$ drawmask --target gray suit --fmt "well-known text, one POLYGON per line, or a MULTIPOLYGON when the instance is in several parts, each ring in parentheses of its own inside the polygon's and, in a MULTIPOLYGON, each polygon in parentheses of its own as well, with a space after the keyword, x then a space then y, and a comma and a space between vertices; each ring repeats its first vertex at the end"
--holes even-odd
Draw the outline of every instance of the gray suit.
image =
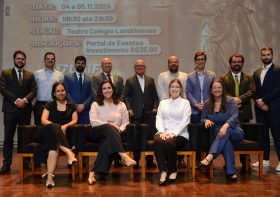
MULTIPOLYGON (((94 97, 95 98, 100 85, 104 80, 108 80, 107 76, 102 72, 101 73, 94 75, 93 74, 92 81, 92 93, 94 97)), ((120 99, 123 100, 124 96, 124 89, 123 78, 117 75, 112 74, 113 79, 113 83, 116 89, 116 91, 120 99)))

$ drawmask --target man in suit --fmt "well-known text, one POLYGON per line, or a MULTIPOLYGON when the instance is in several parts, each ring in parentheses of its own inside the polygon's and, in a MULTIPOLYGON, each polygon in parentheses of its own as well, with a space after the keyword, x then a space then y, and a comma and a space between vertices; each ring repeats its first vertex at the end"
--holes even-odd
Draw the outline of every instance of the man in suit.
POLYGON ((33 73, 30 72, 23 69, 26 63, 26 55, 24 51, 19 50, 14 52, 13 58, 15 67, 7 70, 3 70, 0 77, 0 91, 4 98, 3 101, 2 111, 4 112, 4 134, 3 157, 3 165, 0 171, 0 174, 2 174, 10 172, 10 167, 12 163, 13 140, 17 125, 25 125, 30 123, 32 108, 31 102, 36 95, 36 84, 35 79, 33 73))
POLYGON ((44 56, 44 68, 37 70, 34 74, 37 86, 37 91, 36 102, 33 110, 34 112, 34 121, 36 125, 40 125, 41 123, 41 117, 45 104, 53 100, 52 97, 51 93, 52 87, 55 82, 62 82, 64 77, 63 73, 55 69, 56 58, 54 53, 52 52, 46 52, 44 56))
POLYGON ((75 59, 75 64, 76 72, 69 74, 64 77, 64 83, 66 87, 67 91, 67 99, 75 104, 76 104, 77 108, 78 116, 78 123, 81 124, 88 124, 90 123, 89 118, 89 112, 91 104, 93 100, 92 90, 91 85, 91 78, 87 75, 84 72, 84 71, 86 67, 86 58, 83 56, 77 56, 75 59))
MULTIPOLYGON (((126 80, 125 87, 125 95, 124 100, 128 109, 129 114, 131 118, 131 123, 136 124, 137 126, 137 135, 141 136, 141 128, 138 126, 141 124, 147 124, 149 129, 148 132, 148 139, 153 139, 154 134, 156 133, 155 122, 155 115, 157 110, 158 104, 158 98, 155 85, 154 79, 145 75, 146 67, 144 60, 140 59, 135 61, 134 65, 135 75, 126 80)), ((153 157, 147 157, 147 167, 155 167, 155 164, 153 162, 153 157)), ((134 160, 139 164, 140 156, 139 150, 134 153, 134 160)), ((136 139, 143 139, 140 137, 136 137, 136 139)))
POLYGON ((186 93, 187 97, 190 102, 192 108, 191 123, 196 124, 196 123, 200 123, 201 116, 201 112, 203 109, 205 100, 207 100, 209 96, 209 89, 211 81, 215 78, 216 78, 216 74, 212 72, 205 69, 206 59, 206 55, 204 52, 200 51, 195 53, 194 60, 196 67, 195 65, 195 70, 189 74, 186 83, 186 93))
POLYGON ((123 100, 124 95, 124 91, 123 78, 117 75, 115 75, 111 73, 112 69, 112 63, 111 59, 107 58, 103 58, 101 64, 102 72, 92 77, 92 92, 95 99, 96 97, 96 95, 100 85, 102 81, 107 80, 111 80, 114 85, 116 89, 116 91, 120 99, 123 100))
MULTIPOLYGON (((201 115, 204 106, 204 102, 208 99, 209 95, 210 82, 215 78, 216 78, 216 74, 212 72, 205 69, 206 59, 207 59, 206 55, 203 51, 199 51, 195 53, 194 60, 195 66, 195 70, 189 74, 186 83, 186 93, 187 97, 190 102, 192 110, 191 119, 191 123, 194 124, 200 123, 201 115)), ((201 159, 200 145, 201 144, 197 143, 197 153, 196 155, 197 165, 201 159)))
MULTIPOLYGON (((239 115, 238 115, 240 123, 249 123, 249 121, 253 118, 252 113, 251 103, 250 101, 255 91, 255 88, 254 83, 252 77, 242 72, 242 70, 244 63, 244 57, 240 54, 234 54, 229 58, 230 70, 230 71, 222 76, 221 79, 223 82, 225 86, 225 91, 229 96, 233 97, 234 101, 238 107, 239 115)), ((242 164, 242 172, 246 172, 245 157, 246 159, 245 155, 240 155, 240 160, 242 164)))
MULTIPOLYGON (((255 71, 253 75, 253 79, 256 87, 256 91, 254 95, 255 103, 256 118, 257 122, 264 124, 264 134, 263 139, 264 155, 263 166, 270 166, 269 156, 270 152, 270 148, 269 129, 270 129, 274 142, 276 152, 279 160, 280 160, 280 123, 279 119, 280 115, 280 67, 273 64, 273 51, 271 47, 266 47, 261 49, 261 58, 263 66, 255 71)), ((280 172, 280 161, 276 167, 276 171, 280 172)), ((258 161, 251 166, 258 166, 259 164, 258 161)))

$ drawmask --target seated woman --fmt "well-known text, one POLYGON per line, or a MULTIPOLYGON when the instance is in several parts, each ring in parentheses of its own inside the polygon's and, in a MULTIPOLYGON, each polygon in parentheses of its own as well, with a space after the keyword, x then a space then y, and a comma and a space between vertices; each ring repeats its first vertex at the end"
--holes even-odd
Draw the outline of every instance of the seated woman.
POLYGON ((177 174, 177 168, 176 164, 177 160, 177 149, 181 147, 186 143, 187 143, 189 138, 188 127, 187 127, 190 121, 191 109, 189 101, 183 98, 183 89, 181 81, 179 79, 175 79, 170 82, 169 87, 169 98, 161 101, 158 108, 156 119, 156 127, 158 131, 154 137, 154 149, 155 155, 160 172, 160 176, 159 185, 164 185, 168 182, 166 181, 173 182, 176 180, 177 174), (167 175, 169 176, 167 181, 167 175))
POLYGON ((201 120, 205 127, 206 128, 215 127, 215 138, 210 148, 209 153, 204 160, 202 160, 200 165, 207 166, 211 163, 213 159, 217 158, 219 154, 223 154, 226 165, 226 172, 230 180, 235 181, 237 180, 237 176, 235 173, 235 163, 234 150, 233 143, 242 140, 244 137, 244 133, 239 125, 238 114, 238 108, 231 97, 227 97, 225 94, 223 82, 219 79, 214 79, 210 85, 210 97, 206 102, 202 114, 201 120))
POLYGON ((93 127, 89 134, 89 139, 94 142, 101 142, 99 149, 97 157, 95 161, 94 166, 90 173, 89 172, 88 183, 89 185, 96 183, 95 173, 101 173, 108 174, 113 158, 112 157, 116 152, 120 157, 123 165, 128 166, 136 165, 136 162, 127 155, 122 145, 121 135, 125 132, 126 127, 129 123, 128 112, 126 107, 124 103, 119 100, 114 86, 111 81, 106 80, 101 83, 96 97, 96 101, 92 103, 89 115, 90 117, 90 122, 93 127))
MULTIPOLYGON (((63 151, 67 156, 68 160, 68 164, 71 165, 77 161, 74 154, 71 150, 66 135, 66 131, 69 126, 76 124, 78 119, 75 104, 69 103, 66 99, 66 94, 67 96, 65 85, 61 82, 57 82, 53 84, 52 91, 52 97, 55 100, 45 105, 42 115, 41 120, 42 125, 38 127, 35 135, 35 139, 39 142, 42 152, 47 152, 47 173, 43 175, 44 178, 47 174, 46 187, 50 188, 55 186, 55 183, 53 179, 54 175, 53 174, 56 168, 59 152, 59 150, 63 151)), ((38 155, 34 157, 39 157, 42 155, 38 155)))

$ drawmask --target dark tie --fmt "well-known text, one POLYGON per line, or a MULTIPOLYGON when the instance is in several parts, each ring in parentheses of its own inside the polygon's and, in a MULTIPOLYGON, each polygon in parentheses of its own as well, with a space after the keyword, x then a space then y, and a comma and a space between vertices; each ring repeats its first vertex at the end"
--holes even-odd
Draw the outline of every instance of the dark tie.
POLYGON ((78 81, 81 88, 82 86, 82 73, 79 73, 79 78, 78 81))
POLYGON ((107 77, 110 82, 113 83, 111 79, 111 74, 107 74, 107 77))
POLYGON ((235 84, 235 96, 238 97, 239 95, 239 88, 238 75, 235 75, 235 80, 234 78, 235 84))
POLYGON ((20 87, 22 84, 22 70, 20 69, 18 69, 18 80, 20 87))

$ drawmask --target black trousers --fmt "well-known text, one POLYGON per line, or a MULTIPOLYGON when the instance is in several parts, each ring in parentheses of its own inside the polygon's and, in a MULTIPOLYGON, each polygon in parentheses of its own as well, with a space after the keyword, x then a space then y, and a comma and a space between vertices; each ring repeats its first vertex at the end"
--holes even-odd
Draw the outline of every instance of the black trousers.
POLYGON ((41 125, 41 118, 44 107, 47 103, 48 102, 42 101, 36 101, 33 111, 34 115, 34 121, 35 125, 41 125))
POLYGON ((126 152, 125 151, 122 145, 122 141, 120 133, 112 126, 108 124, 103 124, 105 125, 96 126, 91 129, 88 136, 89 140, 96 143, 100 143, 100 144, 97 157, 94 163, 94 165, 92 171, 101 173, 105 173, 105 174, 109 172, 114 156, 115 153, 124 152, 126 152))
POLYGON ((177 171, 177 167, 176 162, 177 164, 177 153, 176 151, 186 143, 189 141, 185 138, 181 136, 174 137, 165 141, 161 139, 159 134, 154 135, 154 151, 160 172, 165 171, 169 173, 172 173, 177 171))
MULTIPOLYGON (((136 149, 133 153, 134 157, 134 160, 138 163, 139 163, 140 157, 140 153, 143 143, 146 143, 147 140, 153 140, 154 136, 155 132, 156 134, 155 120, 155 116, 156 114, 152 112, 143 112, 140 118, 133 118, 131 119, 131 123, 136 125, 136 134, 135 139, 139 139, 140 140, 136 140, 135 145, 136 149), (142 126, 144 124, 148 125, 147 126, 147 128, 142 126)), ((146 155, 146 159, 147 163, 153 163, 153 156, 151 155, 147 156, 146 155)))
POLYGON ((270 144, 269 129, 270 129, 273 139, 275 148, 278 158, 279 161, 280 159, 280 123, 279 119, 280 115, 280 111, 267 111, 269 112, 260 111, 260 109, 256 109, 256 119, 258 123, 262 123, 264 124, 263 139, 264 159, 265 160, 269 160, 270 148, 270 144))
POLYGON ((3 165, 8 166, 10 166, 12 163, 13 145, 13 141, 17 125, 28 125, 30 124, 31 116, 31 112, 23 112, 22 110, 18 110, 15 112, 10 113, 4 112, 4 137, 3 152, 3 156, 4 160, 3 161, 3 165))

